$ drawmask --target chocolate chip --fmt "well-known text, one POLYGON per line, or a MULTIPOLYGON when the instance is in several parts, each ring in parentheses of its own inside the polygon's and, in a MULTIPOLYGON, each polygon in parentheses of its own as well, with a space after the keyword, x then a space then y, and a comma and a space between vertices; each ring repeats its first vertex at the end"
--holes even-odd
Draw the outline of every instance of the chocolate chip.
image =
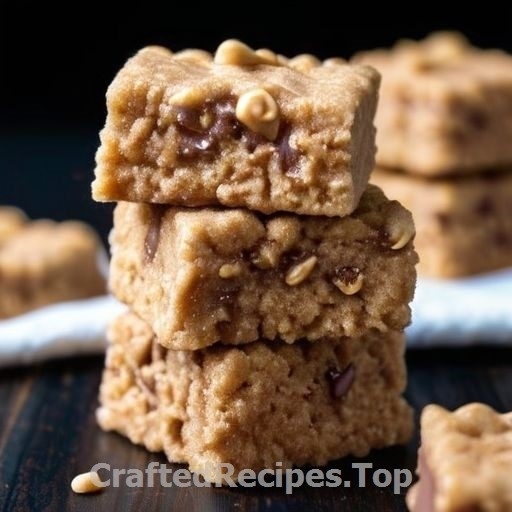
POLYGON ((501 246, 506 246, 510 244, 510 239, 508 235, 502 231, 497 231, 494 236, 496 245, 501 246))
POLYGON ((331 395, 334 398, 342 398, 348 393, 353 383, 355 376, 355 366, 351 363, 342 371, 332 367, 328 369, 325 375, 329 383, 331 395))
POLYGON ((299 152, 290 146, 289 141, 291 134, 291 127, 282 122, 282 125, 276 141, 278 148, 278 153, 280 166, 283 172, 292 175, 297 172, 300 154, 299 152))
POLYGON ((435 217, 443 229, 447 229, 450 226, 451 222, 451 218, 448 214, 441 212, 436 212, 435 217))
POLYGON ((161 223, 163 215, 166 213, 167 207, 163 205, 153 205, 149 207, 150 209, 150 218, 148 224, 148 228, 144 243, 144 259, 145 263, 149 263, 153 260, 159 245, 161 223))
POLYGON ((179 155, 185 158, 213 158, 221 140, 228 138, 240 139, 244 130, 242 125, 235 116, 236 101, 234 97, 229 97, 206 101, 201 107, 196 109, 185 107, 175 107, 177 124, 180 135, 180 146, 178 151, 179 155), (208 124, 202 125, 201 119, 208 119, 208 124))
POLYGON ((400 107, 405 108, 410 108, 414 106, 414 102, 412 101, 411 97, 407 96, 408 95, 400 94, 397 99, 400 106, 400 107))
POLYGON ((384 227, 379 227, 376 231, 366 238, 361 240, 362 243, 367 244, 375 244, 385 249, 389 249, 389 245, 390 241, 389 233, 387 231, 384 227))
POLYGON ((258 133, 251 131, 245 130, 243 133, 243 141, 247 148, 251 153, 254 152, 257 147, 262 144, 268 142, 266 138, 262 135, 258 133))
POLYGON ((199 133, 186 129, 182 129, 181 132, 179 155, 186 158, 196 158, 200 156, 205 157, 212 157, 216 146, 216 141, 210 134, 204 133, 199 133))
POLYGON ((158 399, 156 395, 156 384, 153 377, 149 380, 143 377, 139 369, 134 371, 135 383, 145 396, 148 406, 149 410, 155 410, 158 406, 158 399))
POLYGON ((483 131, 487 127, 488 123, 488 119, 485 113, 479 110, 473 110, 468 111, 467 115, 467 119, 469 123, 475 130, 479 131, 483 131))
POLYGON ((290 270, 290 268, 302 262, 307 260, 313 254, 303 250, 293 249, 284 253, 279 261, 279 271, 286 273, 290 270))
POLYGON ((214 119, 213 123, 209 131, 212 137, 218 142, 222 139, 230 137, 239 140, 242 134, 243 127, 236 117, 235 112, 235 102, 233 98, 229 98, 215 103, 212 110, 214 119))
POLYGON ((351 284, 356 282, 361 271, 360 268, 353 266, 345 266, 343 267, 337 267, 334 271, 334 277, 342 280, 346 284, 351 284))
POLYGON ((181 106, 174 107, 176 114, 176 119, 178 124, 182 127, 195 132, 199 132, 203 131, 200 121, 200 117, 201 113, 199 110, 181 106))
POLYGON ((482 216, 487 216, 492 214, 495 210, 495 206, 491 198, 487 196, 481 199, 477 204, 475 208, 476 213, 482 216))

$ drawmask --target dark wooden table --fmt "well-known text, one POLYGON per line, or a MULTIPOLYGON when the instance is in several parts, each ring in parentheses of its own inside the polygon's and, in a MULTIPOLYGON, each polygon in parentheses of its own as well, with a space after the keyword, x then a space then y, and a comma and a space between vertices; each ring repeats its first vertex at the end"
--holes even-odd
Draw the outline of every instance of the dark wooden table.
MULTIPOLYGON (((74 475, 89 470, 96 462, 107 462, 114 468, 145 468, 150 461, 166 462, 164 457, 132 445, 119 435, 102 432, 95 423, 94 414, 103 359, 95 357, 54 362, 36 367, 0 370, 0 511, 170 510, 177 511, 320 511, 335 510, 358 511, 394 511, 405 510, 404 494, 394 495, 392 488, 377 488, 370 480, 365 488, 314 488, 304 485, 288 495, 281 489, 176 488, 156 485, 152 488, 109 487, 96 495, 75 495, 69 487, 74 475)), ((440 350, 408 352, 409 380, 407 396, 417 412, 426 404, 432 401, 453 409, 469 401, 484 401, 501 411, 512 410, 512 349, 477 348, 464 350, 440 350)), ((418 440, 417 434, 408 446, 376 451, 364 460, 373 463, 375 469, 415 469, 418 440)), ((330 465, 342 469, 344 476, 354 474, 350 460, 341 460, 330 465)))

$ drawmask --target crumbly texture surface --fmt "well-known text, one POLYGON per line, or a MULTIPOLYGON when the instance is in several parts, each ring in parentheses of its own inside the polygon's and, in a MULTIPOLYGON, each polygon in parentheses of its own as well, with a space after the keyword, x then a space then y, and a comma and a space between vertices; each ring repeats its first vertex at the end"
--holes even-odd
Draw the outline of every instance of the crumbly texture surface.
POLYGON ((421 417, 421 435, 422 441, 420 459, 419 482, 410 489, 407 496, 407 504, 411 512, 423 511, 428 512, 460 512, 477 510, 483 512, 507 512, 512 510, 512 489, 510 485, 510 476, 512 469, 512 413, 499 414, 487 405, 476 403, 470 403, 452 412, 436 405, 429 405, 423 411, 421 417))
POLYGON ((256 53, 247 48, 248 55, 236 57, 219 49, 214 56, 204 52, 189 50, 174 54, 164 48, 148 47, 138 52, 119 72, 107 92, 107 117, 96 159, 96 178, 92 186, 93 198, 99 201, 128 201, 190 206, 219 205, 248 208, 266 213, 285 211, 311 215, 343 216, 354 210, 366 186, 375 156, 375 129, 373 123, 380 77, 373 68, 339 63, 334 59, 322 63, 309 56, 300 56, 291 60, 280 58, 274 62, 250 60, 256 53))
POLYGON ((1 278, 0 301, 0 318, 11 317, 48 304, 69 300, 79 299, 99 295, 106 292, 106 283, 98 267, 98 259, 101 243, 95 232, 87 225, 74 221, 58 223, 48 220, 36 220, 28 223, 0 245, 0 274, 1 278))
POLYGON ((232 463, 236 472, 243 468, 275 468, 275 462, 282 462, 284 468, 308 464, 320 465, 349 454, 363 457, 371 449, 407 442, 412 432, 412 411, 401 395, 406 383, 406 371, 403 357, 404 339, 402 334, 393 332, 382 334, 374 331, 359 339, 326 340, 313 344, 305 342, 292 345, 259 341, 239 347, 216 346, 197 351, 166 351, 156 340, 149 326, 133 314, 127 314, 112 322, 109 334, 110 342, 100 392, 100 407, 97 412, 98 423, 105 430, 114 430, 152 451, 164 451, 170 461, 188 463, 192 471, 207 472, 207 464, 232 463), (337 384, 331 379, 337 369, 346 375, 349 367, 352 379, 336 392, 337 384))
POLYGON ((152 326, 162 344, 168 348, 188 350, 208 346, 218 341, 231 344, 247 343, 262 338, 271 340, 280 339, 290 343, 302 338, 316 340, 324 337, 359 336, 371 328, 401 330, 410 320, 409 304, 415 288, 417 255, 413 248, 414 229, 411 214, 395 201, 389 201, 377 187, 370 186, 355 213, 345 218, 311 217, 283 214, 265 217, 246 210, 187 209, 121 202, 114 211, 114 227, 110 239, 112 253, 110 279, 110 290, 152 326))
POLYGON ((0 206, 0 247, 10 238, 21 231, 25 227, 27 220, 25 213, 17 207, 9 206, 0 206))
POLYGON ((415 246, 420 257, 418 271, 421 275, 436 277, 460 277, 512 266, 512 167, 498 172, 489 172, 477 176, 450 178, 426 179, 405 174, 378 169, 372 174, 371 181, 382 188, 389 197, 399 201, 412 212, 416 227, 415 246))
POLYGON ((512 56, 496 50, 480 50, 471 46, 457 33, 437 33, 421 42, 402 41, 390 50, 378 50, 357 55, 353 61, 374 66, 383 76, 376 122, 377 130, 377 164, 384 166, 403 169, 411 173, 426 175, 465 174, 512 163, 512 56))

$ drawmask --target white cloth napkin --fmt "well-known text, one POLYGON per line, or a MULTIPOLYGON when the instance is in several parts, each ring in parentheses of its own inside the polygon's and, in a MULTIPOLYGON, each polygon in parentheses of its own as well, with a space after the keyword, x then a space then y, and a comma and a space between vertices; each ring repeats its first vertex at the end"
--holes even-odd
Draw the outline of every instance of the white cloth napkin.
POLYGON ((512 268, 479 276, 455 280, 419 279, 414 300, 412 304, 412 323, 406 330, 408 347, 461 346, 476 344, 512 344, 512 268))
MULTIPOLYGON (((462 346, 479 343, 494 344, 512 344, 512 269, 476 277, 458 280, 419 279, 413 305, 413 322, 406 330, 408 347, 462 346)), ((109 296, 56 304, 0 322, 0 367, 33 363, 60 357, 103 353, 106 345, 105 332, 109 321, 127 308, 109 296)))
POLYGON ((109 295, 85 300, 64 302, 44 307, 34 311, 5 320, 0 321, 0 367, 24 364, 29 364, 59 357, 74 356, 103 353, 106 346, 105 330, 110 320, 126 308, 109 295))

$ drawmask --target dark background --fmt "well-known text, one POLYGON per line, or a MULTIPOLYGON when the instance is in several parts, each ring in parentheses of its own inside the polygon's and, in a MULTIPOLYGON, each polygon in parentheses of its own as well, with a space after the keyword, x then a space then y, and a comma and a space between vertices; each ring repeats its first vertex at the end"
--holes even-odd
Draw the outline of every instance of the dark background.
POLYGON ((460 5, 464 8, 413 2, 405 9, 383 1, 376 7, 366 2, 255 3, 251 2, 203 4, 189 1, 160 3, 140 2, 133 7, 126 4, 95 6, 89 3, 68 2, 64 7, 53 6, 51 2, 30 3, 17 0, 16 5, 0 1, 0 204, 17 204, 34 217, 79 218, 93 223, 105 237, 111 222, 111 205, 94 204, 90 198, 89 186, 93 176, 94 153, 98 144, 98 134, 105 117, 104 94, 109 83, 127 58, 144 45, 161 44, 176 51, 188 47, 200 47, 211 51, 226 38, 234 37, 242 39, 253 47, 268 47, 288 56, 304 52, 316 54, 322 58, 339 55, 348 58, 357 50, 390 45, 399 37, 420 38, 434 30, 459 29, 475 44, 484 47, 498 47, 512 52, 512 6, 498 7, 491 2, 460 5))

